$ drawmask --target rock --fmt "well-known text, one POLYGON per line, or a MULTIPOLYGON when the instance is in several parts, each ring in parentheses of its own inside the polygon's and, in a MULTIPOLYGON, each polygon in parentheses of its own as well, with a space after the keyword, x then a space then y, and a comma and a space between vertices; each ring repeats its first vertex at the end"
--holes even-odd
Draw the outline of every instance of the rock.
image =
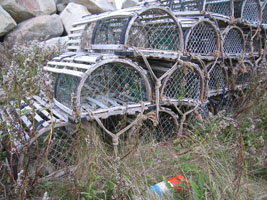
POLYGON ((11 45, 12 45, 17 42, 21 42, 33 40, 37 40, 42 41, 47 40, 54 37, 58 37, 61 36, 64 30, 63 25, 58 15, 54 14, 55 15, 45 15, 32 18, 25 21, 19 24, 18 25, 14 30, 6 35, 4 41, 11 45))
POLYGON ((85 6, 74 3, 69 3, 65 9, 64 9, 60 15, 60 17, 64 25, 65 29, 68 34, 70 33, 70 29, 72 28, 72 24, 75 22, 79 21, 82 17, 82 16, 89 15, 91 15, 90 14, 85 6))
POLYGON ((65 37, 58 37, 50 39, 46 41, 40 42, 41 47, 48 48, 52 48, 57 47, 65 49, 68 41, 68 36, 63 36, 65 37))
POLYGON ((138 0, 125 0, 122 4, 122 8, 126 8, 136 6, 138 2, 138 0))
POLYGON ((2 7, 1 5, 0 7, 0 37, 4 35, 9 32, 17 26, 15 25, 17 25, 15 21, 2 7))
POLYGON ((45 15, 49 15, 55 13, 56 13, 56 5, 54 0, 1 0, 0 3, 7 12, 14 18, 17 23, 19 23, 34 16, 45 15))
POLYGON ((56 13, 56 5, 54 0, 22 0, 24 3, 25 1, 24 5, 30 12, 31 13, 35 16, 46 15, 48 15, 56 13))
POLYGON ((114 7, 107 1, 109 0, 71 0, 72 2, 86 6, 89 12, 94 14, 102 12, 109 10, 114 10, 114 7))
POLYGON ((19 23, 23 21, 32 17, 33 17, 33 14, 29 12, 29 10, 24 7, 24 5, 23 1, 9 0, 1 0, 0 3, 0 4, 12 17, 17 23, 19 23))
POLYGON ((55 6, 57 7, 57 12, 60 13, 66 8, 67 4, 65 3, 59 3, 55 6))

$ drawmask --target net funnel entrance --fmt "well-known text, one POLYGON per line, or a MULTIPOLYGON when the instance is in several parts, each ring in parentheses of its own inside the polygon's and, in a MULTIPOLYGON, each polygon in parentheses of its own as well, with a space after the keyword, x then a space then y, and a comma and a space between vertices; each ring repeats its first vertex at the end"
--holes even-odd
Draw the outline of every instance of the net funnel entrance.
POLYGON ((223 33, 223 49, 224 53, 228 56, 239 56, 243 54, 244 52, 245 41, 244 37, 243 32, 239 27, 234 26, 232 27, 226 28, 224 32, 223 33))
POLYGON ((160 96, 163 101, 169 101, 169 100, 173 102, 183 102, 188 103, 196 101, 196 102, 203 99, 203 77, 201 74, 200 70, 194 67, 181 66, 179 65, 175 71, 169 75, 164 80, 161 90, 160 96))
POLYGON ((219 33, 218 32, 215 26, 208 20, 201 20, 195 24, 188 32, 186 36, 185 43, 185 48, 186 52, 199 55, 206 56, 214 56, 218 54, 220 47, 219 33))
POLYGON ((259 0, 234 0, 234 14, 235 18, 241 18, 242 22, 249 23, 247 24, 252 24, 256 25, 260 23, 261 19, 261 8, 259 0))

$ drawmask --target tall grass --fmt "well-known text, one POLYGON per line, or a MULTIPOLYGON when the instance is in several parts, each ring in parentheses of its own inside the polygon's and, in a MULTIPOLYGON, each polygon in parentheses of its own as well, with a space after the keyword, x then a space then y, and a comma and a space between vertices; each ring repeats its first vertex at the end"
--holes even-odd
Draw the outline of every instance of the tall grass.
MULTIPOLYGON (((232 113, 221 112, 201 123, 190 124, 183 132, 183 137, 176 137, 160 142, 154 139, 144 140, 137 131, 120 140, 116 155, 109 139, 93 121, 81 124, 77 124, 74 128, 78 136, 71 149, 75 166, 74 170, 70 170, 61 178, 45 179, 38 178, 34 181, 27 171, 30 163, 26 164, 21 161, 20 156, 30 156, 28 152, 37 153, 29 150, 30 146, 25 145, 24 150, 18 153, 19 167, 16 179, 6 163, 11 154, 15 155, 16 149, 10 149, 14 135, 7 135, 6 123, 1 121, 1 131, 0 178, 0 199, 127 199, 143 200, 170 199, 241 199, 254 199, 265 195, 267 190, 266 165, 266 126, 267 122, 266 83, 255 80, 251 87, 245 91, 235 106, 232 113), (150 186, 174 176, 180 174, 186 178, 187 183, 180 186, 184 188, 180 194, 172 189, 162 197, 150 191, 150 186)), ((5 100, 1 109, 5 106, 9 106, 10 101, 16 102, 14 107, 19 109, 20 101, 26 97, 38 94, 41 90, 46 91, 45 95, 51 95, 53 77, 43 74, 41 67, 55 55, 59 53, 60 49, 43 49, 34 43, 26 47, 16 47, 10 49, 0 46, 0 58, 2 81, 1 86, 6 92, 5 100)), ((22 132, 23 127, 18 120, 19 127, 17 132, 22 132)))

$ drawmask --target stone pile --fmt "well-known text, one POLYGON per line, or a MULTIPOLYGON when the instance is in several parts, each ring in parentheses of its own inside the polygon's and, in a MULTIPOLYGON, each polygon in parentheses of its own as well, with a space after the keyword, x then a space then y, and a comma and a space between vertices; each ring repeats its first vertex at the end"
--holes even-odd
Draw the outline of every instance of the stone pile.
POLYGON ((121 8, 122 4, 126 7, 132 6, 136 4, 138 0, 126 0, 122 1, 118 0, 44 0, 22 0, 18 1, 14 0, 0 0, 0 42, 6 42, 11 45, 17 42, 29 41, 35 39, 39 41, 46 41, 52 38, 52 41, 48 41, 49 44, 54 44, 59 41, 66 42, 66 36, 70 31, 72 23, 78 20, 83 16, 121 8))

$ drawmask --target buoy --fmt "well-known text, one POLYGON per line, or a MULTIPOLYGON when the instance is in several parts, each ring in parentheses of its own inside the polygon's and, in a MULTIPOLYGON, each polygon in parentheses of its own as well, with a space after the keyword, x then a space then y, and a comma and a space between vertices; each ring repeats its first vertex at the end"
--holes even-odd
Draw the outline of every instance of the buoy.
MULTIPOLYGON (((177 185, 180 183, 185 183, 185 178, 181 175, 177 175, 168 179, 168 182, 171 186, 172 187, 178 192, 181 193, 183 189, 183 187, 177 185)), ((150 187, 150 190, 158 194, 158 195, 162 195, 170 190, 168 188, 164 181, 163 181, 159 183, 158 183, 153 186, 150 187)))

